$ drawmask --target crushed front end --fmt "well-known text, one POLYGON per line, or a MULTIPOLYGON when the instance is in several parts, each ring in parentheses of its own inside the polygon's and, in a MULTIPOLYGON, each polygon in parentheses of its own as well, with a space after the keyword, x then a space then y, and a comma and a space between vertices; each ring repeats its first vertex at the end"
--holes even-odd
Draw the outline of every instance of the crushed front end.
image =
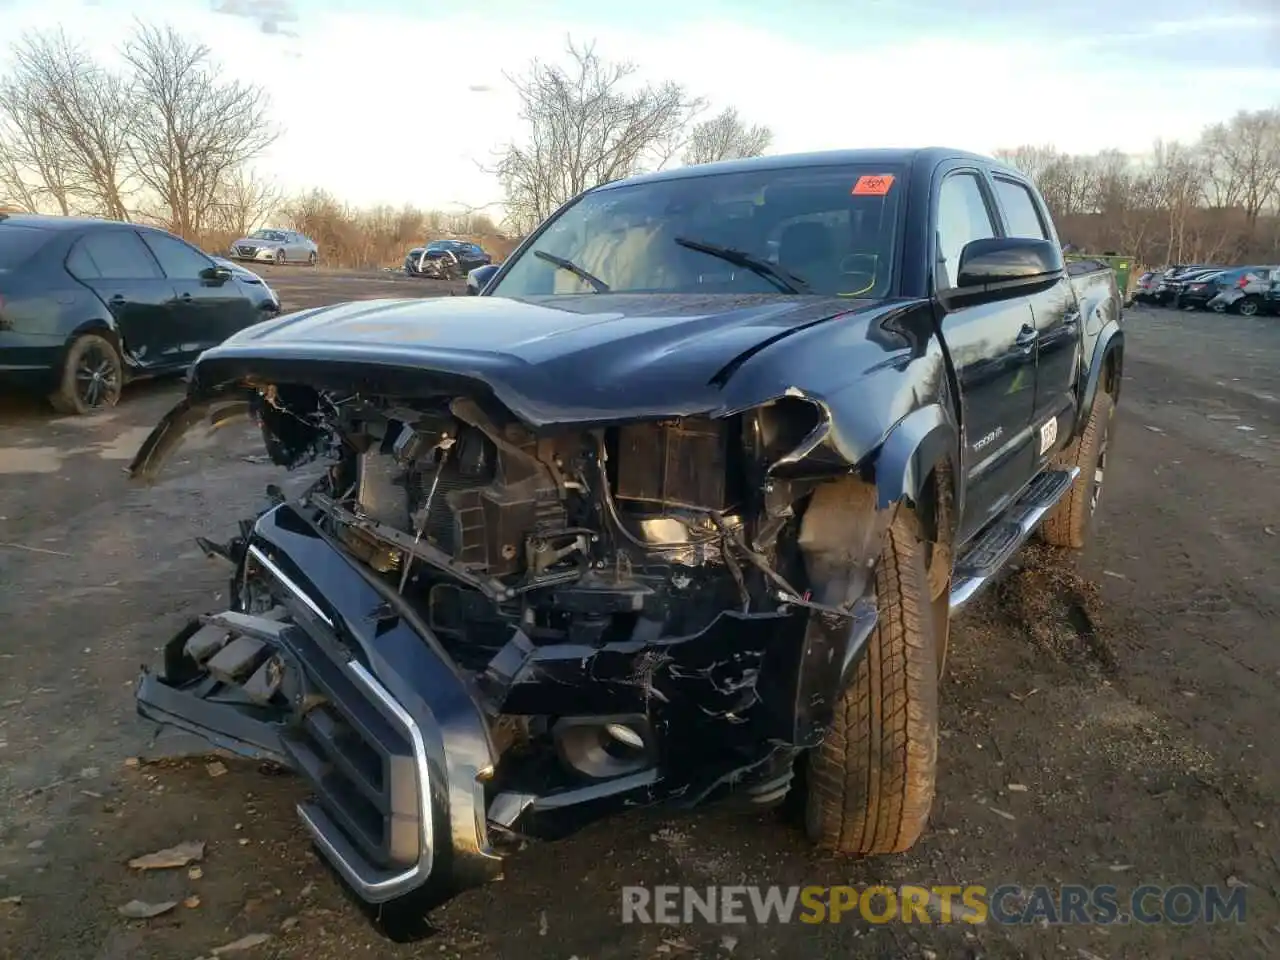
MULTIPOLYGON (((291 384, 252 385, 221 399, 258 420, 272 458, 281 465, 324 464, 321 478, 296 500, 280 494, 228 544, 205 546, 234 563, 230 609, 196 619, 167 645, 163 675, 144 673, 137 699, 142 715, 200 734, 218 746, 287 765, 308 781, 315 798, 298 809, 320 849, 367 904, 386 904, 412 896, 433 901, 497 875, 505 845, 518 837, 556 837, 621 808, 667 801, 686 805, 724 796, 755 805, 778 802, 790 788, 796 755, 822 737, 841 678, 875 622, 874 602, 862 581, 816 577, 817 567, 868 531, 836 530, 805 514, 805 497, 820 480, 783 477, 826 436, 821 405, 788 396, 730 416, 533 431, 481 391, 409 399, 291 384)), ((144 474, 184 428, 210 412, 210 405, 184 404, 154 434, 133 466, 144 474)))

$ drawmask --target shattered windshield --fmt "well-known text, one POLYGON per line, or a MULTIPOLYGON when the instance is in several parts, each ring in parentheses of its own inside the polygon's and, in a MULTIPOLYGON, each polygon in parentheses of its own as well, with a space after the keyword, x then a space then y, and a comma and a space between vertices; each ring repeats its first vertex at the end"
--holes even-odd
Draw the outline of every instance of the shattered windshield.
POLYGON ((268 229, 262 229, 253 232, 250 236, 251 239, 259 239, 271 241, 282 241, 286 239, 284 231, 268 229))
POLYGON ((555 219, 511 266, 491 294, 511 297, 590 294, 595 287, 580 274, 552 261, 566 261, 606 285, 611 293, 764 293, 790 289, 818 295, 875 298, 886 294, 891 283, 904 173, 897 168, 841 165, 751 171, 653 181, 603 189, 586 195, 555 219), (778 282, 775 272, 799 282, 778 282))

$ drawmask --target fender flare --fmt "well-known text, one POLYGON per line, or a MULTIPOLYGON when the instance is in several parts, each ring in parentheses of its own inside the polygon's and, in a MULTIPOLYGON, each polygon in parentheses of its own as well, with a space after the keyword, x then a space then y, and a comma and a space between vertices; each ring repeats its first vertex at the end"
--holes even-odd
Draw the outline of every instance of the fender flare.
MULTIPOLYGON (((1111 322, 1101 331, 1095 345, 1089 367, 1080 405, 1076 415, 1076 421, 1072 436, 1077 436, 1084 427, 1093 408, 1103 371, 1106 367, 1109 356, 1113 353, 1117 355, 1117 361, 1122 364, 1124 345, 1124 334, 1117 322, 1111 322)), ((1114 400, 1119 400, 1119 379, 1118 377, 1114 400)))
POLYGON ((117 324, 109 317, 95 315, 75 325, 65 336, 59 351, 57 363, 60 370, 65 361, 72 344, 81 337, 89 334, 103 336, 113 343, 118 354, 126 379, 129 374, 129 361, 121 332, 117 324))
POLYGON ((123 349, 122 338, 118 325, 111 318, 95 315, 77 324, 67 334, 64 341, 64 346, 69 347, 72 342, 79 337, 86 334, 101 335, 105 333, 115 340, 119 348, 123 349))
POLYGON ((951 415, 941 404, 934 403, 919 408, 906 416, 891 430, 881 446, 875 465, 875 479, 877 491, 877 507, 882 510, 906 497, 915 502, 919 501, 925 479, 937 463, 949 459, 958 468, 958 431, 951 415))

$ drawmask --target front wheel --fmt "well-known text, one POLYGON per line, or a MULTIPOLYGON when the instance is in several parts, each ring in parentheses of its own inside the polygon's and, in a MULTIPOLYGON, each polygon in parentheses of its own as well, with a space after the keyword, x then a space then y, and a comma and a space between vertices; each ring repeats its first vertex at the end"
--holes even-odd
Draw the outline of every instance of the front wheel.
POLYGON ((936 630, 925 563, 925 548, 915 516, 901 508, 889 530, 875 573, 879 618, 851 684, 844 690, 835 709, 833 722, 823 742, 809 753, 805 818, 808 837, 822 849, 861 856, 904 852, 914 844, 926 826, 935 790, 938 718, 938 660, 936 652, 936 630))
POLYGON ((315 251, 309 252, 308 261, 308 265, 312 267, 316 266, 317 260, 317 255, 315 251))
POLYGON ((79 415, 90 414, 114 407, 118 402, 123 382, 123 368, 119 353, 110 341, 98 335, 86 334, 76 339, 68 348, 58 389, 49 397, 50 404, 60 413, 79 415))
POLYGON ((1240 301, 1237 307, 1237 312, 1241 315, 1247 317, 1255 317, 1260 311, 1260 303, 1257 297, 1249 296, 1240 301))
POLYGON ((286 252, 282 249, 275 252, 275 263, 278 265, 283 265, 286 261, 286 252))

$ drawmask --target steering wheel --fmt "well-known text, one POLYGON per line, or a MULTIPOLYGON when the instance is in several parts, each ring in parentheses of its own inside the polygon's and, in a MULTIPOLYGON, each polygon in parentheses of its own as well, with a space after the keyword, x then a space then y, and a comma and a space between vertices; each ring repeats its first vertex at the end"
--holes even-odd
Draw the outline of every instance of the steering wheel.
POLYGON ((846 297, 856 297, 863 296, 875 286, 877 277, 879 256, 875 254, 850 254, 841 259, 838 269, 842 276, 854 278, 855 290, 848 292, 840 292, 837 296, 846 297))

